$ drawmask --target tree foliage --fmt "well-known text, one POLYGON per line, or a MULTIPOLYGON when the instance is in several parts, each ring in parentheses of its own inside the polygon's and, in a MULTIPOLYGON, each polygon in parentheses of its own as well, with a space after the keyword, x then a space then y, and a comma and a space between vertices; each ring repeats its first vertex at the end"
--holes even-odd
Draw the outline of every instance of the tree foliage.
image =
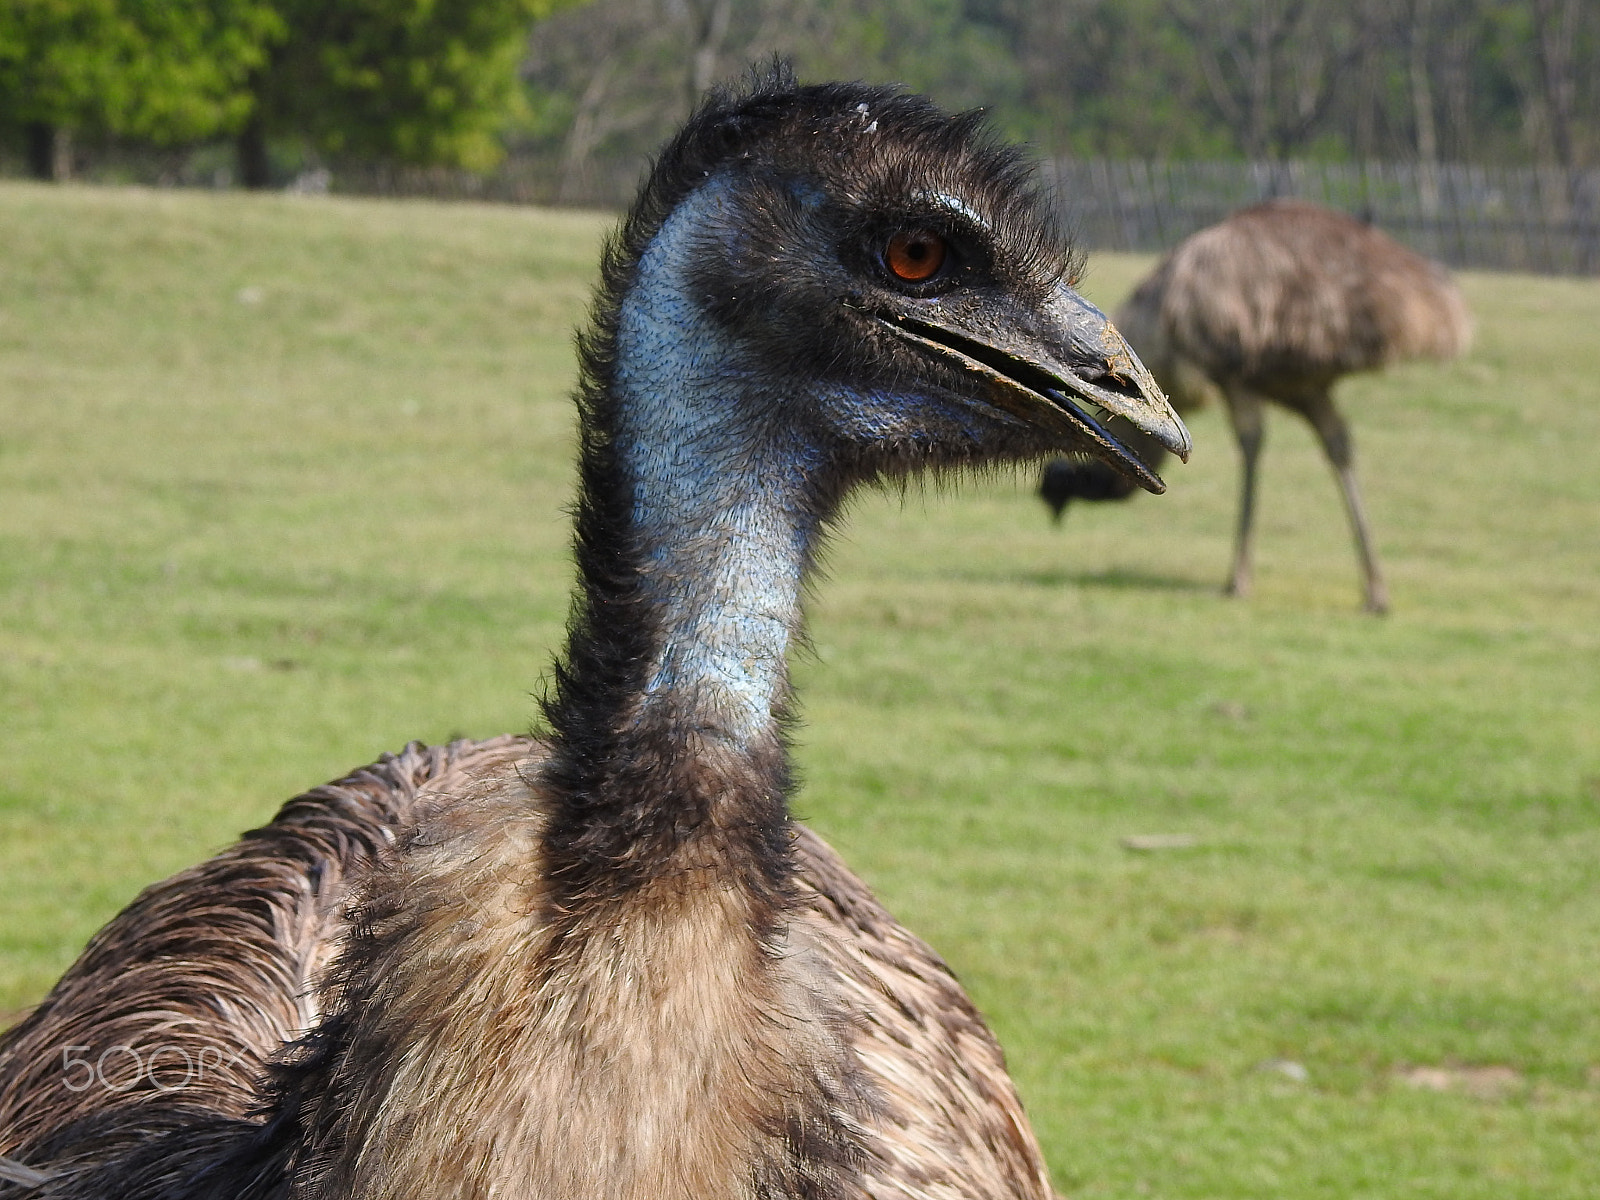
POLYGON ((164 143, 202 137, 239 124, 251 108, 248 81, 266 60, 268 44, 283 33, 283 23, 270 0, 10 0, 0 7, 0 112, 8 125, 37 123, 121 134, 164 143))
POLYGON ((85 131, 167 143, 238 134, 246 181, 266 182, 269 138, 297 139, 322 152, 421 163, 489 164, 499 153, 498 131, 522 96, 516 78, 529 26, 561 0, 7 0, 0 8, 0 124, 10 127, 85 131))
POLYGON ((528 26, 553 8, 553 0, 276 0, 288 34, 273 48, 268 65, 257 78, 255 116, 269 133, 303 135, 327 153, 384 158, 413 163, 445 162, 484 166, 499 156, 497 133, 517 92, 517 65, 524 52, 528 26))

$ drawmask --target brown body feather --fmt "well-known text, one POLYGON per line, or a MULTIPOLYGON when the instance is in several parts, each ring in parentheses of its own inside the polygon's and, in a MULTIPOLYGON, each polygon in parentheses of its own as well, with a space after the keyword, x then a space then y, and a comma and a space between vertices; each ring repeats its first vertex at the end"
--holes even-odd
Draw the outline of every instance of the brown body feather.
MULTIPOLYGON (((1257 462, 1264 439, 1264 404, 1273 403, 1297 413, 1311 424, 1339 481, 1362 569, 1368 610, 1384 612, 1389 600, 1355 476, 1352 438, 1330 392, 1340 377, 1414 358, 1446 359, 1464 352, 1471 338, 1471 320, 1464 301, 1444 268, 1348 216, 1300 201, 1276 200, 1244 209, 1186 239, 1167 256, 1115 313, 1115 322, 1151 370, 1179 412, 1191 412, 1219 398, 1225 404, 1242 456, 1242 483, 1230 594, 1245 595, 1251 587, 1257 462)), ((1058 514, 1071 498, 1123 499, 1133 490, 1092 463, 1080 466, 1063 462, 1049 466, 1040 491, 1058 514)), ((1165 454, 1154 441, 1121 427, 1117 429, 1156 468, 1165 454)))
MULTIPOLYGON (((1415 358, 1448 358, 1463 352, 1470 338, 1470 320, 1461 296, 1442 267, 1351 217, 1303 202, 1279 200, 1247 208, 1183 241, 1117 310, 1117 323, 1154 372, 1181 358, 1218 385, 1236 384, 1262 391, 1267 398, 1286 404, 1305 389, 1327 386, 1341 376, 1415 358)), ((1179 408, 1204 399, 1185 392, 1180 378, 1174 388, 1179 408)))
POLYGON ((426 1184, 438 1200, 511 1194, 547 1197, 598 1194, 622 1200, 705 1200, 763 1195, 828 1195, 836 1179, 790 1177, 788 1143, 807 1140, 808 1099, 818 1089, 865 1134, 857 1169, 871 1197, 1047 1197, 1042 1160, 993 1037, 942 961, 891 918, 818 837, 792 826, 795 894, 770 942, 756 937, 748 898, 711 868, 691 864, 650 884, 646 893, 589 914, 598 936, 585 936, 548 919, 539 849, 547 819, 536 783, 542 746, 528 761, 483 778, 424 822, 403 859, 360 913, 367 932, 336 986, 364 995, 381 979, 393 1002, 350 1013, 338 1060, 312 1068, 329 1076, 312 1090, 328 1110, 306 1115, 319 1138, 301 1154, 332 1165, 302 1185, 304 1195, 400 1200, 426 1184), (347 1076, 346 1062, 394 1064, 389 1073, 347 1076), (340 1157, 351 1144, 383 1148, 373 1156, 340 1157), (773 1177, 750 1183, 751 1162, 766 1163, 773 1177), (450 1107, 418 1104, 427 1095, 452 1095, 450 1107))
MULTIPOLYGON (((528 977, 529 949, 547 935, 536 895, 540 816, 523 779, 544 755, 539 743, 505 737, 433 748, 416 745, 289 802, 274 822, 208 861, 148 889, 104 929, 38 1009, 0 1042, 0 1151, 60 1174, 40 1187, 0 1184, 0 1196, 73 1197, 114 1194, 115 1173, 91 1169, 170 1131, 174 1115, 198 1110, 254 1123, 267 1059, 304 1053, 291 1043, 314 1022, 324 998, 314 976, 348 939, 344 905, 376 861, 385 861, 360 910, 365 968, 390 972, 406 1006, 385 1011, 379 1038, 398 1028, 432 1051, 411 1060, 412 1075, 361 1086, 448 1091, 462 1102, 443 1107, 351 1102, 344 1110, 380 1121, 405 1113, 405 1126, 365 1131, 391 1151, 333 1187, 335 1196, 415 1196, 422 1179, 431 1198, 571 1194, 578 1178, 613 1177, 610 1197, 678 1195, 661 1180, 682 1179, 684 1197, 742 1195, 738 1170, 753 1148, 720 1144, 728 1128, 771 1136, 754 1117, 796 1087, 781 1077, 788 1037, 761 1051, 763 1035, 803 1025, 846 1063, 834 1084, 861 1113, 869 1151, 862 1165, 864 1194, 876 1200, 1012 1200, 1050 1196, 1042 1158, 993 1036, 941 958, 892 917, 818 836, 794 826, 795 902, 779 945, 788 995, 753 992, 746 921, 729 892, 693 875, 676 879, 624 960, 636 1008, 616 1004, 615 956, 585 985, 586 963, 566 963, 554 1013, 528 977), (583 1056, 629 1057, 631 1069, 605 1075, 639 1089, 633 1098, 598 1091, 582 1120, 540 1130, 539 1088, 524 1086, 530 1058, 561 1078, 583 1069, 583 1056), (189 1080, 175 1063, 123 1092, 124 1077, 76 1091, 61 1046, 180 1046, 209 1069, 189 1080), (654 1143, 634 1127, 603 1133, 614 1113, 659 1113, 654 1143), (428 990, 406 987, 407 950, 426 944, 428 990), (575 1128, 587 1136, 554 1159, 528 1153, 575 1128), (686 1046, 706 1030, 743 1029, 744 1043, 686 1046), (750 1002, 743 1012, 710 1015, 704 1007, 734 995, 750 1002), (550 1033, 553 1023, 583 1030, 582 1046, 550 1033), (660 970, 686 962, 703 968, 706 980, 660 970), (515 1064, 524 1083, 512 1088, 496 1066, 515 1064)), ((216 1152, 214 1143, 181 1141, 162 1172, 179 1181, 216 1152)))
POLYGON ((428 787, 454 788, 489 764, 523 753, 524 740, 504 738, 429 748, 418 743, 287 802, 272 823, 197 866, 148 888, 93 938, 81 956, 32 1013, 0 1038, 0 1155, 29 1157, 75 1124, 127 1111, 126 1136, 142 1138, 138 1116, 179 1107, 242 1118, 260 1104, 257 1087, 268 1059, 316 1023, 322 1005, 314 983, 345 940, 344 910, 354 881, 414 822, 417 794, 428 787))

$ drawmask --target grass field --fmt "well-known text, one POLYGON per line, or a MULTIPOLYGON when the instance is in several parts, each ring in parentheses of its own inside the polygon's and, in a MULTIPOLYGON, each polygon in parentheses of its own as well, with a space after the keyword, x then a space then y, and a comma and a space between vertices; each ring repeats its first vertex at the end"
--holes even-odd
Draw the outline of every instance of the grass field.
MULTIPOLYGON (((1483 275, 1463 279, 1481 328, 1473 354, 1450 367, 1409 367, 1343 387, 1396 610, 1386 621, 1360 616, 1356 570, 1332 481, 1305 430, 1282 413, 1270 425, 1255 599, 1221 599, 1235 484, 1235 453, 1218 413, 1196 418, 1194 462, 1170 471, 1168 496, 1075 510, 1053 531, 1024 477, 858 501, 813 608, 814 654, 798 667, 804 703, 799 809, 960 973, 1001 1035, 1061 1188, 1072 1196, 1593 1200, 1600 1175, 1600 283, 1483 275), (1135 854, 1122 837, 1190 834, 1193 848, 1135 854)), ((471 206, 5 186, 0 201, 0 1013, 35 1002, 95 929, 143 885, 220 847, 291 794, 405 743, 523 729, 565 611, 571 325, 581 316, 603 221, 588 215, 471 206)), ((1095 259, 1086 290, 1112 305, 1147 262, 1095 259)))

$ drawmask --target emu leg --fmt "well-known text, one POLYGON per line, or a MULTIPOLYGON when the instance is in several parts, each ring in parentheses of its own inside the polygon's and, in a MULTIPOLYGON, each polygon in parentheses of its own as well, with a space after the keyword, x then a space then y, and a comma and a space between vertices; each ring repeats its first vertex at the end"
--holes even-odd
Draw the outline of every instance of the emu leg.
POLYGON ((1363 576, 1366 611, 1381 615, 1388 611, 1387 589, 1373 543, 1354 471, 1353 444, 1348 427, 1328 393, 1324 392, 1312 397, 1300 409, 1316 431, 1338 479, 1354 538, 1363 576))
POLYGON ((1224 388, 1231 424, 1241 452, 1242 464, 1240 503, 1231 576, 1224 593, 1237 597, 1247 596, 1251 590, 1253 563, 1253 523, 1259 454, 1264 440, 1264 406, 1260 398, 1253 393, 1235 386, 1224 388))

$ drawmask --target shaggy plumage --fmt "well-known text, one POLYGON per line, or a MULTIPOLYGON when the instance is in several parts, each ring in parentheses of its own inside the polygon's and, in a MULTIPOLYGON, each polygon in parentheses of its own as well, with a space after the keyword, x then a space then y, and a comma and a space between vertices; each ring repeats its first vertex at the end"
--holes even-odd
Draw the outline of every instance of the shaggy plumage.
POLYGON ((57 1164, 136 1149, 154 1130, 197 1113, 243 1119, 259 1104, 258 1084, 268 1059, 313 1026, 321 1012, 314 982, 345 940, 344 912, 353 880, 413 823, 418 796, 431 787, 457 790, 474 777, 528 753, 525 739, 505 737, 429 748, 418 743, 287 802, 272 822, 205 862, 148 888, 93 938, 79 959, 32 1013, 0 1038, 0 1153, 57 1164))
MULTIPOLYGON (((1264 436, 1263 403, 1274 402, 1303 416, 1313 427, 1339 479, 1363 572, 1366 608, 1377 613, 1387 609, 1387 594, 1356 482, 1350 433, 1330 394, 1339 377, 1408 359, 1452 357, 1465 351, 1472 329, 1464 302, 1444 269, 1359 221, 1304 202, 1278 200, 1247 208, 1183 241, 1139 286, 1114 318, 1181 412, 1193 411, 1220 393, 1226 403, 1243 458, 1241 503, 1229 593, 1241 596, 1250 590, 1257 463, 1264 436)), ((1124 478, 1098 462, 1048 464, 1039 489, 1057 521, 1071 499, 1124 499, 1133 491, 1124 478)), ((1165 453, 1159 445, 1132 431, 1117 432, 1155 470, 1165 453)))
MULTIPOLYGON (((1161 484, 1095 417, 1117 413, 1182 455, 1188 434, 1118 334, 1066 284, 1072 267, 1013 153, 990 144, 974 118, 949 118, 921 99, 852 84, 799 88, 779 74, 740 96, 715 95, 667 148, 605 256, 592 325, 581 341, 577 597, 541 740, 453 748, 405 795, 364 815, 365 839, 344 855, 253 855, 250 842, 157 891, 183 894, 257 935, 165 969, 177 994, 207 994, 185 972, 239 979, 237 1001, 198 1023, 197 1038, 248 1043, 261 1083, 233 1077, 208 1093, 69 1102, 53 1095, 45 1014, 1 1084, 36 1117, 21 1136, 0 1125, 0 1149, 54 1176, 33 1194, 59 1198, 605 1198, 642 1200, 1047 1197, 1045 1168, 992 1036, 938 957, 895 923, 821 842, 789 820, 787 647, 801 634, 801 597, 822 533, 851 487, 911 470, 1073 452, 1113 463, 1153 490, 1161 484), (253 890, 204 892, 231 854, 273 878, 253 890), (894 247, 908 238, 939 265, 898 274, 894 247), (299 999, 319 962, 337 958, 299 999)), ((148 895, 109 927, 100 944, 139 964, 148 895)), ((87 1017, 132 1038, 157 996, 99 1015, 89 995, 73 993, 87 1017)))

